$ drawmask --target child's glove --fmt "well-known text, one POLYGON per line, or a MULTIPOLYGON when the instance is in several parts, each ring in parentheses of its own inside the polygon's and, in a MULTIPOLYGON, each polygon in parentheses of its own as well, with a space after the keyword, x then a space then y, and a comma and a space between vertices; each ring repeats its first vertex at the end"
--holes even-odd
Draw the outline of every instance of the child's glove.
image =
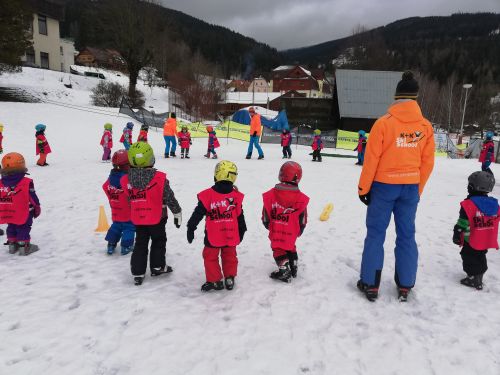
POLYGON ((189 144, 192 145, 192 141, 190 139, 189 144))
POLYGON ((192 230, 192 229, 188 227, 187 234, 187 239, 188 243, 192 243, 194 239, 194 230, 192 230))
POLYGON ((370 204, 370 192, 366 193, 368 194, 363 195, 359 195, 359 200, 360 198, 361 202, 367 206, 370 204))
POLYGON ((174 214, 174 223, 176 227, 176 228, 180 228, 182 221, 182 212, 181 212, 174 214))
POLYGON ((463 246, 464 242, 464 229, 457 225, 454 226, 453 239, 453 243, 460 246, 463 246))
POLYGON ((41 212, 41 206, 37 205, 35 206, 34 207, 34 218, 38 218, 40 216, 41 212))

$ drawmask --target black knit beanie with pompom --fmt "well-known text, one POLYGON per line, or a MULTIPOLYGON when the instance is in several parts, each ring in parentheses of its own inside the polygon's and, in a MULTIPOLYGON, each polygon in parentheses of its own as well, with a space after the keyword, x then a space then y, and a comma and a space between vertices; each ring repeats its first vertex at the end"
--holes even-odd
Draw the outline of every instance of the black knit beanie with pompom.
POLYGON ((414 74, 410 71, 405 71, 402 76, 402 80, 398 83, 394 97, 396 99, 411 99, 416 100, 418 95, 419 87, 418 82, 414 78, 414 74))

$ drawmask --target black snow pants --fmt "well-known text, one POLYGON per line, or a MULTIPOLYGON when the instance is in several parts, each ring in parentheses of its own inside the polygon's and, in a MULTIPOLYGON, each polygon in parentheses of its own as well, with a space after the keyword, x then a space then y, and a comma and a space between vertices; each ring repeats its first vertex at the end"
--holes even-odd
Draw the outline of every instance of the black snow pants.
POLYGON ((158 224, 152 225, 136 225, 136 237, 134 249, 131 258, 131 271, 133 276, 140 276, 145 274, 147 266, 149 247, 149 241, 151 238, 150 269, 162 267, 166 265, 165 255, 166 251, 166 245, 167 239, 165 225, 166 227, 167 218, 163 218, 158 224))

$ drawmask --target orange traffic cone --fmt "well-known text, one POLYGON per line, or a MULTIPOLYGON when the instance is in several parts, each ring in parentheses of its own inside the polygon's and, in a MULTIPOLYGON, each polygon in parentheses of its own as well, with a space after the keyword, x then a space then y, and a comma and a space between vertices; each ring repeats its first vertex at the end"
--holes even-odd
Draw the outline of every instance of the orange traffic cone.
POLYGON ((96 227, 95 232, 106 232, 110 227, 108 223, 105 211, 103 205, 100 205, 99 210, 99 215, 97 229, 96 227))

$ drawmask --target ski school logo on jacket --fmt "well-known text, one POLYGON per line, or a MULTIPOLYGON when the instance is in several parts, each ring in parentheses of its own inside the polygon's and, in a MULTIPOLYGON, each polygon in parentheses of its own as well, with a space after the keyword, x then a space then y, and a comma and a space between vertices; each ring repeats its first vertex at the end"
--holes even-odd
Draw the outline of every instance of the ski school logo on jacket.
POLYGON ((279 222, 288 223, 290 218, 290 215, 297 211, 297 210, 291 207, 286 208, 282 206, 279 203, 276 202, 272 203, 271 212, 271 220, 279 222))
POLYGON ((481 211, 477 211, 473 219, 473 226, 476 228, 489 228, 494 226, 495 224, 495 220, 497 220, 497 216, 491 216, 489 217, 484 215, 481 211))
POLYGON ((229 197, 222 200, 210 203, 210 212, 208 212, 209 220, 233 219, 233 212, 237 206, 233 197, 229 197))
POLYGON ((414 148, 418 147, 418 143, 422 140, 424 136, 423 132, 417 131, 410 133, 401 133, 396 139, 396 147, 401 148, 414 148))

